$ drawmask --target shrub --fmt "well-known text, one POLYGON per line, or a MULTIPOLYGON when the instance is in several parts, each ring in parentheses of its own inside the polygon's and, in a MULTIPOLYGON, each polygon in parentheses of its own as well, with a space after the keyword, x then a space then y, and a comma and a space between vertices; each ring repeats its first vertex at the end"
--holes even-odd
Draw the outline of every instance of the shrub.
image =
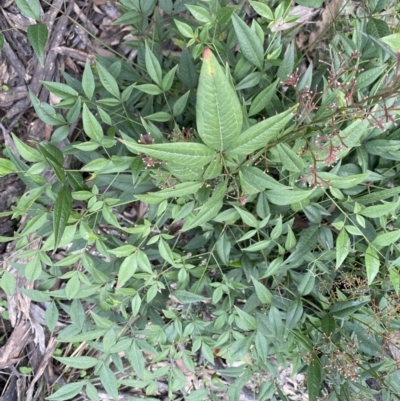
MULTIPOLYGON (((17 257, 31 257, 30 263, 13 266, 35 285, 34 289, 19 289, 35 301, 47 303, 46 325, 52 333, 61 312, 71 322, 56 335, 59 343, 86 344, 98 355, 56 357, 62 363, 91 373, 62 387, 47 399, 68 400, 83 390, 91 400, 99 399, 95 385, 99 381, 112 398, 117 399, 119 386, 143 387, 149 397, 158 391, 158 381, 167 381, 170 399, 181 395, 191 400, 216 399, 215 388, 205 382, 201 388, 189 387, 180 365, 194 375, 202 376, 194 361, 201 353, 204 367, 215 363, 215 358, 224 358, 227 367, 219 372, 234 379, 229 387, 216 383, 234 401, 245 384, 261 371, 279 377, 278 367, 292 365, 292 373, 307 372, 308 399, 316 401, 324 381, 328 400, 371 399, 374 393, 365 382, 377 377, 388 400, 400 393, 397 364, 386 351, 400 325, 397 316, 399 296, 399 166, 400 132, 396 127, 398 109, 399 55, 394 52, 367 22, 355 19, 329 39, 330 50, 308 64, 293 42, 295 31, 278 32, 270 30, 278 20, 289 21, 290 2, 281 2, 273 11, 262 2, 249 2, 258 14, 249 25, 241 8, 216 2, 192 5, 162 0, 154 2, 121 1, 124 13, 117 23, 131 22, 137 40, 128 44, 138 49, 136 65, 124 60, 99 57, 93 65, 86 63, 81 82, 64 73, 65 83, 43 82, 46 88, 61 99, 56 109, 30 95, 35 112, 45 123, 56 126, 51 142, 29 146, 14 137, 15 146, 26 163, 8 151, 9 160, 1 160, 1 174, 17 172, 30 189, 11 211, 15 219, 27 213, 29 221, 18 234, 17 257), (116 380, 115 370, 121 372, 128 363, 134 371, 131 377, 116 380), (33 235, 41 240, 41 249, 25 251, 33 235), (166 41, 179 48, 179 54, 162 50, 166 41), (69 136, 70 126, 81 119, 82 129, 69 136), (164 15, 173 17, 169 28, 164 27, 164 15), (51 257, 52 251, 64 256, 58 262, 51 257)), ((273 399, 275 392, 287 400, 274 379, 261 379, 256 388, 258 401, 273 399)), ((1 285, 9 295, 16 290, 11 274, 3 272, 1 285)), ((376 16, 375 23, 391 33, 385 21, 376 16)))

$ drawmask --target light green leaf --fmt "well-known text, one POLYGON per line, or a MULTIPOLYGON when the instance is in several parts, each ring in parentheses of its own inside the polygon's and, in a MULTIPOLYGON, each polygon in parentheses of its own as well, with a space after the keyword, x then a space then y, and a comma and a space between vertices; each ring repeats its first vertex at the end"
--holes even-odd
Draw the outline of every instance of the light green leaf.
POLYGON ((291 205, 302 201, 308 198, 314 191, 312 190, 289 190, 284 189, 280 190, 267 190, 266 195, 267 199, 272 203, 276 205, 291 205))
POLYGON ((78 92, 69 86, 65 84, 57 82, 50 82, 40 81, 40 83, 44 85, 49 91, 57 96, 62 99, 71 98, 77 97, 79 95, 78 92))
POLYGON ((48 30, 46 24, 38 23, 33 25, 29 25, 27 31, 27 38, 40 62, 41 66, 44 67, 44 50, 47 42, 48 36, 48 30))
POLYGON ((249 27, 246 24, 237 14, 233 14, 232 19, 233 25, 240 44, 241 50, 246 59, 250 61, 253 65, 257 66, 261 70, 263 70, 264 54, 263 44, 262 43, 255 32, 249 27))
POLYGON ((247 211, 240 208, 236 206, 234 206, 234 207, 240 215, 243 222, 244 223, 250 227, 258 228, 259 227, 259 223, 254 215, 247 211))
POLYGON ((65 229, 67 225, 68 219, 71 213, 72 209, 72 196, 70 190, 65 185, 58 194, 54 206, 53 219, 54 243, 54 250, 56 250, 62 238, 65 229))
POLYGON ((170 113, 164 112, 158 112, 151 114, 144 117, 147 120, 161 122, 165 122, 170 121, 173 117, 170 113))
POLYGON ((39 0, 15 0, 15 2, 18 7, 24 15, 37 21, 41 20, 40 19, 40 15, 41 9, 39 0))
POLYGON ((272 300, 272 294, 266 287, 253 277, 252 276, 252 280, 258 299, 264 304, 270 304, 272 300))
POLYGON ((369 245, 365 253, 365 263, 368 281, 368 285, 372 285, 371 284, 379 271, 380 264, 379 257, 379 256, 373 245, 369 245))
POLYGON ((380 38, 379 40, 383 42, 389 46, 394 52, 396 52, 400 51, 400 33, 396 33, 380 38))
POLYGON ((80 369, 89 369, 93 367, 98 363, 99 363, 99 360, 95 358, 87 356, 69 357, 56 357, 54 356, 53 358, 62 363, 73 368, 80 369))
POLYGON ((160 64, 158 60, 153 53, 149 47, 147 41, 145 44, 145 61, 146 69, 148 73, 152 79, 157 85, 161 87, 162 85, 162 72, 160 64))
POLYGON ((175 297, 182 303, 185 304, 195 303, 208 300, 210 298, 203 297, 203 296, 188 292, 189 291, 183 290, 176 290, 171 294, 175 297))
POLYGON ((89 100, 91 100, 93 96, 95 88, 95 83, 93 73, 89 62, 87 59, 85 66, 82 78, 82 87, 85 94, 89 100))
POLYGON ((250 154, 257 150, 262 148, 268 144, 272 140, 276 139, 281 131, 294 115, 292 113, 294 108, 291 109, 262 121, 244 131, 233 143, 230 149, 227 153, 230 155, 236 155, 245 156, 250 154))
POLYGON ((57 401, 69 400, 74 397, 81 392, 82 389, 85 382, 83 381, 79 382, 76 382, 67 384, 58 389, 57 391, 50 396, 47 397, 46 400, 57 401))
POLYGON ((198 6, 186 4, 187 5, 185 5, 194 17, 196 19, 201 22, 206 23, 212 22, 211 16, 210 15, 206 9, 200 6, 198 6))
POLYGON ((9 174, 17 172, 18 170, 14 164, 14 163, 9 160, 2 158, 0 158, 0 177, 3 177, 9 174))
POLYGON ((370 175, 370 173, 361 174, 345 176, 344 177, 338 176, 334 174, 326 172, 319 172, 317 176, 325 181, 328 181, 333 188, 343 189, 347 189, 352 188, 361 183, 367 180, 370 175))
POLYGON ((265 18, 271 21, 274 20, 274 15, 271 9, 265 4, 259 1, 252 1, 250 0, 250 3, 253 8, 260 16, 265 18))
POLYGON ((221 151, 231 148, 233 143, 240 133, 242 125, 243 118, 241 106, 235 91, 228 80, 224 71, 211 51, 208 47, 204 52, 203 63, 201 70, 197 98, 196 110, 197 128, 199 135, 205 144, 214 150, 221 151))
POLYGON ((269 240, 263 240, 242 249, 242 251, 251 252, 256 252, 260 250, 264 249, 272 242, 269 240))
POLYGON ((174 256, 170 247, 168 243, 162 238, 161 237, 159 241, 158 248, 159 252, 162 258, 170 264, 176 267, 177 265, 175 261, 174 256))
POLYGON ((158 95, 162 93, 163 91, 157 86, 153 84, 143 84, 141 85, 137 85, 136 88, 137 89, 145 93, 152 95, 158 95))
POLYGON ((55 109, 48 104, 44 102, 40 102, 38 98, 32 93, 34 92, 29 91, 29 96, 36 113, 41 120, 47 124, 52 125, 62 125, 67 124, 65 120, 61 115, 56 113, 55 109))
POLYGON ((12 296, 14 293, 16 286, 16 280, 14 276, 6 270, 3 270, 3 275, 1 276, 0 283, 0 287, 5 291, 7 295, 12 296))
POLYGON ((393 202, 394 203, 387 203, 383 205, 376 205, 367 207, 358 212, 360 213, 359 214, 366 217, 373 218, 378 218, 384 216, 386 216, 394 212, 396 208, 397 204, 393 202))
POLYGON ((281 161, 285 169, 291 172, 301 172, 304 170, 305 166, 304 162, 290 147, 284 143, 279 143, 281 144, 277 144, 276 148, 278 152, 281 161))
POLYGON ((86 104, 84 104, 83 107, 82 115, 83 127, 85 132, 89 137, 90 138, 99 141, 103 138, 104 135, 103 130, 100 124, 97 120, 96 118, 90 111, 86 104))
POLYGON ((246 312, 245 312, 236 306, 235 305, 235 309, 238 315, 238 319, 235 319, 236 324, 242 329, 246 331, 254 330, 257 329, 257 322, 255 318, 246 312))
POLYGON ((190 143, 186 142, 178 143, 168 143, 149 145, 139 145, 127 136, 122 136, 127 139, 119 140, 128 147, 127 148, 135 153, 142 153, 163 161, 195 167, 201 167, 210 162, 216 157, 216 153, 212 150, 204 145, 196 143, 190 143))
POLYGON ((116 376, 112 370, 107 366, 104 363, 100 369, 99 374, 99 375, 101 383, 106 391, 114 400, 118 400, 118 386, 116 376))
POLYGON ((13 141, 18 151, 22 158, 29 162, 39 162, 43 161, 43 158, 39 151, 27 145, 18 138, 12 132, 11 136, 12 134, 13 141))
POLYGON ((337 238, 336 243, 336 269, 338 269, 342 264, 346 258, 350 250, 349 248, 350 246, 350 240, 348 235, 345 229, 342 229, 337 238))
POLYGON ((372 244, 376 246, 387 246, 391 245, 395 243, 399 240, 400 236, 400 230, 393 230, 395 231, 391 231, 384 233, 379 234, 373 241, 372 244))
POLYGON ((189 38, 193 38, 194 36, 193 30, 189 25, 185 23, 175 19, 174 21, 179 31, 184 37, 189 38))
POLYGON ((213 194, 210 199, 201 206, 200 210, 194 219, 190 221, 186 221, 181 231, 184 232, 201 225, 215 218, 222 207, 224 198, 226 194, 227 184, 226 180, 224 182, 219 185, 213 194))
POLYGON ((120 96, 118 84, 116 80, 112 74, 105 68, 99 63, 97 62, 96 64, 99 75, 100 81, 105 89, 116 98, 119 99, 120 96))
POLYGON ((45 315, 45 322, 49 330, 53 333, 56 326, 58 322, 59 316, 59 314, 57 306, 55 302, 54 301, 49 304, 49 305, 46 310, 45 315))
POLYGON ((120 267, 118 275, 118 279, 117 288, 119 288, 132 277, 135 273, 137 269, 137 258, 135 254, 132 254, 125 258, 120 267))

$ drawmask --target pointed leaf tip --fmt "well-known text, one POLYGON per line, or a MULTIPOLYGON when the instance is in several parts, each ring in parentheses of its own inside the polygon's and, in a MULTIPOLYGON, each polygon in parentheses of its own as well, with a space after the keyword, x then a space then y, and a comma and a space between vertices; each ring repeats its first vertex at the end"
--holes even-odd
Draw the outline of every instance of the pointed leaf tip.
POLYGON ((206 60, 207 60, 211 57, 212 53, 210 49, 211 48, 206 48, 204 51, 203 55, 203 59, 206 60))

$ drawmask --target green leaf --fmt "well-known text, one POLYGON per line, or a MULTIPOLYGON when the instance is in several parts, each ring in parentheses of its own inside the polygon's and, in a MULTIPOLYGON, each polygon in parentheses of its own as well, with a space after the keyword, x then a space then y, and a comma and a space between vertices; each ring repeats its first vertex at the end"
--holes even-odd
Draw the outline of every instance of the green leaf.
POLYGON ((85 382, 83 381, 80 382, 70 383, 63 386, 50 396, 47 397, 46 400, 57 401, 69 400, 74 397, 81 392, 82 389, 85 382))
POLYGON ((49 91, 62 99, 70 98, 72 97, 76 97, 80 94, 77 94, 79 93, 69 86, 65 84, 57 82, 50 82, 40 81, 40 83, 44 85, 49 91))
POLYGON ((48 104, 44 102, 40 102, 38 98, 32 93, 34 92, 29 91, 29 96, 36 113, 41 120, 47 124, 52 125, 62 125, 67 124, 65 120, 61 115, 56 113, 55 109, 48 104))
POLYGON ((367 23, 366 26, 366 33, 377 38, 385 37, 390 35, 390 29, 386 21, 379 19, 373 18, 369 18, 367 23))
POLYGON ((9 174, 11 174, 17 172, 18 170, 14 163, 9 160, 1 158, 0 159, 0 177, 3 177, 9 174))
POLYGON ((27 145, 18 138, 12 132, 12 137, 15 145, 18 151, 22 158, 29 162, 39 162, 43 161, 43 158, 39 151, 27 145))
POLYGON ((336 329, 336 325, 335 321, 331 315, 327 314, 325 314, 323 318, 321 320, 321 328, 323 332, 326 336, 329 336, 334 333, 335 329, 336 329))
POLYGON ((168 243, 162 238, 160 238, 158 246, 158 249, 161 257, 167 262, 173 266, 177 267, 172 251, 168 243))
POLYGON ((367 180, 370 175, 370 173, 361 174, 345 176, 341 177, 331 173, 323 172, 319 172, 317 176, 325 181, 329 181, 329 183, 333 188, 344 189, 348 189, 352 188, 361 183, 367 180))
POLYGON ((152 79, 157 85, 161 87, 162 85, 162 72, 161 67, 159 62, 153 53, 150 49, 147 42, 146 41, 145 48, 145 61, 146 69, 148 73, 152 79))
POLYGON ((303 230, 295 248, 295 251, 286 259, 285 263, 296 262, 300 260, 316 245, 318 237, 318 226, 315 225, 303 230))
POLYGON ((391 231, 384 233, 379 234, 373 241, 372 244, 375 246, 388 246, 393 244, 397 242, 400 238, 400 230, 393 230, 395 231, 391 231))
POLYGON ((271 101, 276 92, 276 89, 279 82, 277 79, 275 82, 268 86, 259 93, 257 95, 252 101, 250 107, 249 113, 248 115, 249 117, 254 115, 258 113, 264 109, 271 101))
POLYGON ((104 363, 100 369, 99 374, 99 375, 101 383, 106 391, 114 400, 118 400, 118 386, 116 376, 112 370, 107 366, 104 363))
POLYGON ((100 124, 97 120, 96 118, 90 111, 86 104, 84 104, 83 107, 82 115, 83 127, 86 134, 92 139, 99 141, 103 138, 104 135, 103 130, 100 124))
POLYGON ((245 166, 240 168, 239 174, 242 190, 248 194, 255 194, 263 191, 266 189, 280 190, 289 188, 282 184, 281 184, 259 168, 250 166, 248 167, 245 166))
POLYGON ((176 116, 181 115, 185 109, 186 107, 187 101, 190 94, 190 91, 187 91, 186 93, 179 98, 177 100, 174 104, 173 107, 173 115, 176 116))
POLYGON ((369 298, 365 300, 358 300, 350 301, 338 302, 333 305, 330 310, 330 314, 333 316, 344 319, 355 312, 363 306, 369 302, 369 298))
POLYGON ((157 192, 151 192, 147 195, 135 195, 136 199, 142 200, 144 202, 150 201, 150 203, 158 203, 165 199, 172 198, 179 198, 183 196, 195 194, 199 190, 202 185, 202 182, 192 182, 188 181, 180 184, 175 185, 174 188, 167 188, 157 192))
POLYGON ((337 238, 336 243, 336 269, 338 269, 342 264, 346 258, 350 250, 349 248, 350 246, 350 240, 348 235, 345 229, 342 229, 337 238))
POLYGON ((56 326, 58 322, 59 316, 59 314, 58 309, 56 304, 53 300, 49 305, 46 310, 45 315, 45 321, 47 326, 49 330, 53 333, 56 326))
POLYGON ((260 16, 265 18, 271 21, 274 20, 274 16, 272 10, 265 4, 259 1, 252 1, 250 0, 250 3, 253 8, 260 16))
POLYGON ((99 63, 97 62, 96 64, 99 75, 100 80, 104 88, 111 94, 116 98, 119 99, 120 96, 118 84, 116 80, 112 74, 105 68, 99 63))
POLYGON ((233 143, 240 133, 243 120, 241 105, 235 91, 228 80, 224 71, 211 51, 208 47, 204 52, 203 63, 201 70, 197 98, 196 110, 197 128, 200 137, 207 146, 218 151, 223 151, 232 147, 233 143))
POLYGON ((0 51, 2 50, 4 46, 5 40, 3 33, 0 32, 0 51))
POLYGON ((304 170, 305 166, 304 162, 290 147, 284 143, 279 143, 281 144, 277 144, 276 148, 278 152, 280 160, 282 163, 285 169, 291 172, 301 172, 304 170))
POLYGON ((89 62, 87 59, 85 66, 82 78, 82 87, 85 94, 89 100, 91 100, 93 96, 95 89, 95 83, 93 73, 89 62))
POLYGON ((193 220, 187 221, 185 223, 181 230, 183 232, 187 231, 193 228, 201 225, 215 218, 222 207, 224 198, 226 194, 227 184, 226 180, 224 182, 220 184, 214 192, 210 199, 201 206, 200 210, 193 220))
POLYGON ((379 257, 379 256, 373 245, 369 245, 365 253, 365 263, 367 275, 368 283, 370 286, 379 271, 380 264, 379 257))
POLYGON ((95 358, 87 356, 69 357, 56 357, 54 356, 53 358, 65 365, 78 369, 89 369, 93 367, 100 362, 99 361, 99 360, 95 358))
POLYGON ((400 33, 396 33, 380 38, 379 40, 388 45, 394 52, 398 52, 400 49, 400 33))
POLYGON ((171 114, 166 112, 158 112, 151 114, 144 117, 147 120, 161 122, 165 122, 169 121, 173 118, 171 114))
POLYGON ((313 289, 314 289, 315 281, 315 276, 313 272, 312 271, 308 271, 303 277, 298 285, 297 289, 300 295, 303 296, 310 294, 313 289))
POLYGON ((195 390, 191 392, 188 396, 185 396, 185 400, 188 401, 203 401, 206 399, 208 399, 208 390, 206 389, 202 389, 198 390, 195 390))
POLYGON ((0 283, 0 287, 5 291, 7 295, 12 296, 14 293, 16 286, 16 280, 14 276, 6 270, 3 270, 3 275, 1 276, 0 283))
POLYGON ((233 14, 232 17, 233 26, 240 44, 241 50, 246 59, 250 61, 253 65, 257 66, 261 70, 263 70, 264 54, 263 44, 262 43, 255 32, 249 27, 246 24, 237 14, 233 14))
POLYGON ((129 137, 125 136, 126 140, 119 140, 129 149, 135 153, 143 153, 154 158, 168 162, 196 167, 201 167, 215 159, 216 153, 209 148, 201 144, 184 142, 180 143, 168 143, 149 145, 140 145, 133 141, 129 137))
POLYGON ((137 85, 136 88, 137 89, 145 93, 152 95, 158 95, 162 93, 163 91, 157 86, 153 84, 143 84, 141 85, 137 85))
POLYGON ((271 304, 272 298, 272 294, 266 287, 253 277, 252 276, 252 280, 258 299, 264 304, 271 304))
POLYGON ((286 328, 287 330, 291 330, 295 328, 300 320, 303 314, 303 307, 302 302, 300 298, 298 298, 291 301, 288 306, 286 317, 286 328))
POLYGON ((280 190, 267 190, 265 194, 268 200, 272 203, 276 205, 291 205, 302 201, 308 198, 315 191, 311 190, 289 190, 284 189, 280 190))
POLYGON ((54 250, 56 250, 62 238, 65 229, 67 225, 68 220, 72 210, 72 196, 70 191, 67 186, 63 186, 63 187, 57 196, 54 206, 53 219, 54 243, 54 250))
POLYGON ((15 0, 15 2, 18 7, 24 15, 37 21, 41 20, 40 19, 40 15, 41 9, 39 0, 15 0))
POLYGON ((304 7, 313 8, 319 8, 323 4, 324 0, 296 0, 296 3, 304 7))
POLYGON ((41 66, 44 67, 44 50, 47 42, 48 36, 48 30, 46 24, 38 23, 33 25, 29 25, 27 31, 27 38, 40 62, 41 66))
POLYGON ((193 29, 187 24, 178 20, 174 20, 175 23, 179 31, 184 37, 189 38, 193 38, 194 36, 193 29))
POLYGON ((190 11, 194 18, 201 22, 206 23, 212 22, 211 16, 210 15, 206 9, 200 6, 198 6, 186 4, 186 8, 190 11))
POLYGON ((246 156, 261 148, 265 147, 270 141, 276 139, 281 131, 293 116, 293 112, 294 108, 291 109, 262 121, 244 131, 234 142, 227 153, 230 155, 235 155, 246 156))
POLYGON ((59 149, 52 144, 43 142, 38 145, 38 149, 45 159, 47 163, 51 166, 55 173, 59 181, 63 183, 65 182, 65 175, 63 169, 64 157, 60 149, 59 149))
POLYGON ((312 360, 308 368, 307 380, 308 398, 309 401, 317 401, 319 396, 322 380, 322 365, 317 355, 313 350, 312 355, 312 360))
POLYGON ((183 290, 176 290, 171 294, 175 297, 182 303, 185 304, 195 303, 208 300, 210 299, 203 296, 188 292, 189 291, 183 290))
POLYGON ((380 218, 378 217, 386 216, 394 212, 396 208, 397 204, 393 202, 394 203, 387 203, 383 205, 376 205, 367 207, 359 211, 359 214, 366 217, 373 218, 380 218))
POLYGON ((255 318, 242 310, 236 306, 235 305, 235 309, 239 317, 235 319, 235 322, 242 330, 249 331, 257 329, 257 322, 255 318))
MULTIPOLYGON (((196 70, 191 54, 185 46, 182 50, 181 56, 179 62, 178 76, 181 81, 187 88, 192 89, 197 87, 198 76, 196 70)), ((191 38, 193 36, 193 32, 192 34, 191 38)))

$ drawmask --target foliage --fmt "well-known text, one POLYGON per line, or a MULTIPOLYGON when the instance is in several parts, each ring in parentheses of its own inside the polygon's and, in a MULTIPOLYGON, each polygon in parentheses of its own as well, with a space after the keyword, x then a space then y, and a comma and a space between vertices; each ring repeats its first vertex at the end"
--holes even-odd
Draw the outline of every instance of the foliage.
MULTIPOLYGON (((293 373, 308 372, 309 400, 317 400, 324 381, 330 390, 327 400, 373 399, 365 380, 378 377, 388 400, 400 394, 397 365, 384 351, 387 334, 400 328, 397 312, 399 297, 399 187, 400 131, 396 126, 399 103, 399 57, 378 32, 392 33, 386 22, 374 14, 376 31, 366 19, 353 19, 348 30, 337 31, 329 40, 330 50, 309 64, 293 43, 294 32, 271 32, 276 21, 293 19, 288 0, 270 8, 262 2, 250 2, 258 17, 248 22, 242 9, 224 2, 162 1, 120 1, 123 13, 117 23, 130 23, 136 40, 126 44, 138 49, 137 64, 131 65, 127 60, 98 57, 94 64, 86 63, 81 82, 64 73, 65 83, 43 82, 47 89, 61 99, 56 109, 31 95, 32 105, 41 120, 56 127, 50 142, 29 146, 14 138, 14 143, 22 159, 8 151, 9 160, 0 160, 1 175, 17 172, 30 189, 13 208, 14 219, 28 213, 30 219, 21 232, 15 234, 19 259, 31 257, 31 263, 14 265, 36 288, 23 292, 37 302, 49 302, 45 322, 52 333, 61 312, 72 321, 56 335, 60 343, 87 343, 99 356, 57 357, 58 362, 91 372, 85 377, 62 387, 47 399, 67 401, 83 390, 91 400, 99 400, 94 383, 100 382, 114 400, 121 385, 145 388, 149 397, 157 391, 157 379, 169 382, 169 398, 191 395, 191 400, 216 399, 211 388, 196 391, 186 385, 186 378, 174 364, 145 370, 145 355, 154 363, 166 360, 182 361, 187 370, 197 375, 194 360, 199 352, 211 366, 217 356, 227 361, 225 373, 235 379, 226 391, 232 401, 252 375, 265 371, 278 378, 278 366, 293 365, 293 373), (134 371, 132 378, 117 380, 113 372, 122 370, 127 362, 134 371), (33 232, 43 243, 38 251, 24 251, 33 232), (179 57, 162 49, 167 41, 180 48, 179 57), (70 127, 81 118, 82 130, 69 137, 70 127), (56 262, 50 254, 64 248, 65 256, 56 262), (41 176, 48 168, 53 172, 50 180, 41 176), (173 17, 169 29, 164 25, 165 18, 173 17), (61 288, 52 289, 59 279, 61 288)), ((279 389, 273 379, 259 383, 257 400, 270 400, 279 389)), ((12 277, 4 271, 0 284, 7 293, 15 291, 12 277)))

